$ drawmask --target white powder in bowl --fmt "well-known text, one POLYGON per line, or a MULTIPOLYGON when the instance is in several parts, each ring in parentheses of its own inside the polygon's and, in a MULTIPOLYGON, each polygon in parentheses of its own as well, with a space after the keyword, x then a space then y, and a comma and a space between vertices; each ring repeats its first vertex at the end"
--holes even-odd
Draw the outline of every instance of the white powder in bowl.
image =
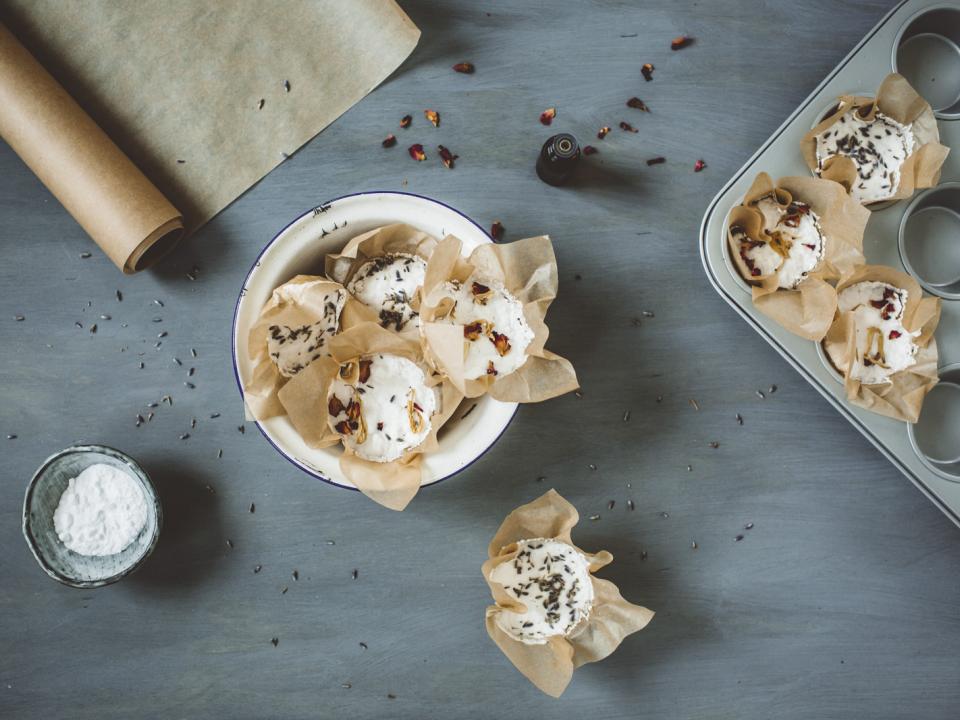
POLYGON ((54 514, 54 526, 59 538, 69 550, 84 556, 105 556, 119 553, 136 539, 147 523, 147 502, 139 483, 127 473, 111 465, 95 464, 86 468, 75 478, 71 478, 67 488, 62 494, 54 514))

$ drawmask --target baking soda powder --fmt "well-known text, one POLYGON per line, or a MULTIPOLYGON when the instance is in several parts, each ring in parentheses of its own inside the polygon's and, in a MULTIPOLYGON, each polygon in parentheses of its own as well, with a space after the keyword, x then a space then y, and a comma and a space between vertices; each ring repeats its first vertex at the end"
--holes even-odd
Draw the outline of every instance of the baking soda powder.
POLYGON ((105 464, 95 464, 86 468, 75 478, 69 479, 69 485, 62 495, 54 514, 54 526, 59 538, 69 550, 85 556, 104 556, 119 553, 135 540, 147 523, 147 503, 139 483, 124 470, 105 464))

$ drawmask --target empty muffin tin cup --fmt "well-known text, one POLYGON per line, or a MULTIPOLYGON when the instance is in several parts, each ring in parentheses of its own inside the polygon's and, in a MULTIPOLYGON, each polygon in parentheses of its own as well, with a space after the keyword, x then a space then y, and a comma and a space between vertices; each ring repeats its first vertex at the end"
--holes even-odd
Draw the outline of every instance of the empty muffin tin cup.
POLYGON ((960 119, 960 7, 940 5, 922 11, 910 18, 898 32, 892 54, 892 69, 904 76, 923 98, 929 102, 938 118, 945 119, 960 119))
POLYGON ((960 182, 942 184, 921 193, 910 203, 900 223, 898 240, 901 259, 905 267, 929 292, 948 299, 960 299, 960 182))
POLYGON ((915 424, 909 424, 907 430, 910 442, 914 450, 927 466, 940 476, 960 482, 960 363, 941 368, 940 373, 941 381, 926 395, 919 421, 915 424))

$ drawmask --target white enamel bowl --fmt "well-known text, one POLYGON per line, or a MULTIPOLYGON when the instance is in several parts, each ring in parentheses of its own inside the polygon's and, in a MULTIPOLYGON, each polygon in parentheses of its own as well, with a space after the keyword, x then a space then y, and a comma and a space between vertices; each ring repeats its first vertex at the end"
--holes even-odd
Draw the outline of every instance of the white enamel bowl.
MULTIPOLYGON (((253 373, 246 349, 247 334, 274 289, 298 274, 323 275, 325 255, 340 250, 350 238, 383 225, 402 222, 439 238, 452 234, 462 240, 465 255, 481 244, 492 242, 486 232, 467 216, 440 202, 421 196, 398 192, 367 192, 340 197, 305 213, 286 226, 266 245, 245 279, 235 309, 232 343, 235 374, 240 390, 253 373)), ((422 485, 429 485, 450 477, 468 466, 492 446, 506 429, 516 412, 517 404, 500 402, 486 397, 465 401, 439 434, 439 451, 424 458, 422 485)), ((313 449, 307 446, 284 415, 255 424, 278 452, 307 474, 340 487, 356 489, 342 474, 339 467, 340 447, 313 449)))

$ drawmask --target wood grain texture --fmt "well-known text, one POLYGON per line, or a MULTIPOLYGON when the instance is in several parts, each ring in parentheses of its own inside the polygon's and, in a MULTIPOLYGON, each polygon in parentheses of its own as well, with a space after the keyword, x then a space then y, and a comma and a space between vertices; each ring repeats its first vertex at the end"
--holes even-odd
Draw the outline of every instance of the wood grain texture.
POLYGON ((892 5, 888 0, 806 2, 505 0, 487 3, 404 0, 403 5, 424 33, 419 48, 394 76, 210 223, 155 271, 122 277, 7 147, 0 147, 0 284, 0 443, 5 464, 0 495, 0 716, 7 718, 249 717, 554 718, 955 718, 960 697, 960 538, 956 529, 721 301, 705 280, 696 245, 701 213, 722 184, 892 5), (508 434, 468 472, 423 492, 402 515, 310 479, 279 458, 252 426, 239 434, 242 412, 230 362, 230 320, 239 283, 264 243, 297 214, 325 199, 367 189, 403 189, 439 198, 487 225, 500 218, 510 239, 551 233, 561 267, 561 291, 550 315, 551 348, 574 361, 584 393, 521 409, 508 434), (553 486, 586 516, 573 536, 584 549, 609 549, 617 560, 600 574, 617 582, 626 597, 658 611, 652 623, 602 663, 581 668, 560 702, 541 695, 509 665, 482 628, 488 592, 478 571, 488 542, 506 512, 553 486), (91 593, 58 587, 36 566, 18 530, 23 488, 46 456, 76 441, 101 442, 132 453, 155 479, 164 502, 165 525, 157 552, 137 575, 91 593), (601 149, 572 187, 557 189, 538 182, 532 164, 547 131, 536 120, 548 105, 559 109, 551 130, 573 132, 601 149), (167 392, 175 401, 138 429, 134 417, 167 392), (452 172, 435 157, 438 142, 461 156, 452 172), (684 32, 697 38, 693 46, 672 54, 668 40, 684 32), (404 151, 413 141, 425 144, 429 161, 415 164, 404 151), (456 75, 449 66, 464 59, 477 64, 475 76, 456 75), (624 107, 634 94, 651 106, 650 115, 624 107), (423 121, 424 107, 441 112, 438 130, 423 121), (639 75, 644 61, 657 66, 652 83, 639 75), (379 142, 391 131, 401 142, 388 151, 379 142), (615 127, 604 141, 591 140, 602 124, 615 127), (618 130, 620 119, 639 127, 638 135, 618 130), (396 127, 407 112, 416 118, 410 130, 396 127), (658 154, 668 162, 648 169, 644 161, 658 154))

